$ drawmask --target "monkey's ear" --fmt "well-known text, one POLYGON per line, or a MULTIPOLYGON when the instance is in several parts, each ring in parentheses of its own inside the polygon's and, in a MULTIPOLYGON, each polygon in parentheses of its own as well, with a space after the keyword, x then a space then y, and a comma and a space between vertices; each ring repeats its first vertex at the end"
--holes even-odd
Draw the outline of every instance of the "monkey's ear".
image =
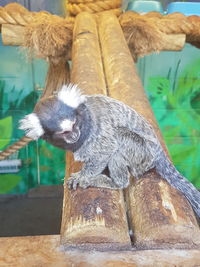
POLYGON ((19 122, 19 129, 24 130, 27 136, 33 139, 33 140, 37 140, 39 138, 44 134, 44 130, 37 115, 34 113, 30 113, 32 114, 27 115, 22 119, 19 122))
POLYGON ((85 101, 85 96, 81 94, 81 90, 78 87, 78 85, 73 84, 69 84, 67 85, 63 85, 63 86, 58 93, 58 99, 64 103, 68 106, 73 107, 71 108, 76 108, 82 103, 85 101))

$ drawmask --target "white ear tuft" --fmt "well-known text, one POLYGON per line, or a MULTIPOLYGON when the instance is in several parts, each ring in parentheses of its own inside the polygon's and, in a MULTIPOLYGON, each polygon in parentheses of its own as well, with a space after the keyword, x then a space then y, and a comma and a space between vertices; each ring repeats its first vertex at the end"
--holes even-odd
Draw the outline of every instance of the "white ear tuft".
POLYGON ((19 122, 19 129, 24 130, 26 132, 26 136, 27 136, 33 139, 34 140, 36 140, 44 134, 44 131, 38 117, 35 113, 30 113, 32 114, 27 115, 21 120, 19 122))
POLYGON ((67 105, 73 108, 77 108, 79 105, 85 101, 85 98, 83 94, 82 96, 80 89, 79 90, 78 85, 72 84, 68 84, 70 85, 64 85, 58 93, 58 99, 67 105))

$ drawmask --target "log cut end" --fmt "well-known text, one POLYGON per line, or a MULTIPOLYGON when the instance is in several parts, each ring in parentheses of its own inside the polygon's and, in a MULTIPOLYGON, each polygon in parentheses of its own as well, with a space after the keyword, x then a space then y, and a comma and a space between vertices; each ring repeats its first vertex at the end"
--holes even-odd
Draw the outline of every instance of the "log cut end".
POLYGON ((130 238, 128 234, 127 219, 124 210, 124 203, 122 191, 116 190, 111 190, 100 188, 77 189, 76 191, 70 191, 65 187, 65 196, 63 212, 64 212, 63 221, 61 231, 61 243, 67 248, 78 248, 76 247, 87 249, 96 247, 99 250, 118 250, 130 248, 130 238))
POLYGON ((133 202, 129 202, 129 212, 131 220, 131 224, 134 231, 136 246, 142 248, 189 248, 200 247, 200 230, 194 213, 187 199, 177 190, 169 185, 165 180, 161 179, 152 171, 147 174, 140 180, 136 181, 135 185, 134 185, 128 189, 130 194, 129 198, 133 202))

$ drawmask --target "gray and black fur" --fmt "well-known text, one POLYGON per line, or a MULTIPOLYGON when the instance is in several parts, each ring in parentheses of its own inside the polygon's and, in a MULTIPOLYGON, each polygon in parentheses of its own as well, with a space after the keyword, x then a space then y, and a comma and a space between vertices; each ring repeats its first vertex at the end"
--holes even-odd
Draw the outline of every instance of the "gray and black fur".
MULTIPOLYGON (((138 178, 152 168, 156 168, 157 172, 173 186, 182 192, 191 204, 198 217, 200 217, 200 192, 187 180, 178 172, 166 156, 150 124, 140 115, 133 109, 121 102, 103 95, 81 96, 79 91, 76 100, 76 104, 72 104, 66 99, 70 97, 70 92, 76 93, 77 87, 70 85, 60 90, 63 92, 62 97, 54 96, 38 103, 33 113, 38 119, 38 126, 41 130, 35 138, 41 137, 53 145, 66 150, 70 150, 74 152, 75 160, 85 162, 80 172, 72 174, 68 181, 69 188, 76 189, 78 185, 84 189, 90 186, 97 187, 102 187, 114 189, 121 189, 126 188, 129 184, 130 175, 138 178), (61 126, 63 120, 74 121, 71 129, 66 130, 61 126), (103 173, 106 168, 109 172, 109 177, 103 173)), ((30 129, 30 122, 27 123, 28 117, 25 117, 21 123, 21 129, 27 130, 27 136, 34 129, 30 129)))

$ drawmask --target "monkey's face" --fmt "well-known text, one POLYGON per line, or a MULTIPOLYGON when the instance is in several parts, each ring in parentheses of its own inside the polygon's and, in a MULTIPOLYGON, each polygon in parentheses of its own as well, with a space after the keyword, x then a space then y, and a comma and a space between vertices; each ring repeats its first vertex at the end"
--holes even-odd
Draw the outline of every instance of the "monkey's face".
POLYGON ((52 97, 38 102, 34 110, 34 112, 26 116, 20 123, 20 129, 26 130, 26 135, 36 140, 40 137, 42 137, 48 141, 52 140, 55 142, 63 143, 72 144, 76 143, 79 139, 80 135, 80 127, 79 129, 80 123, 79 114, 77 114, 77 109, 68 106, 64 103, 55 97, 52 97))
POLYGON ((62 139, 68 144, 72 144, 76 143, 79 139, 80 135, 80 130, 78 126, 78 122, 75 120, 63 119, 65 120, 60 120, 59 124, 60 123, 58 131, 55 131, 53 134, 53 138, 56 139, 62 139), (59 129, 62 129, 60 132, 59 129))
POLYGON ((42 138, 59 147, 64 148, 68 145, 76 143, 79 139, 81 134, 83 111, 80 107, 84 105, 81 104, 84 103, 85 99, 84 95, 81 95, 80 91, 77 85, 69 84, 68 86, 64 85, 58 93, 57 95, 51 96, 45 99, 41 99, 35 106, 34 112, 24 117, 20 122, 20 129, 25 130, 27 136, 35 140, 41 137, 42 138))

